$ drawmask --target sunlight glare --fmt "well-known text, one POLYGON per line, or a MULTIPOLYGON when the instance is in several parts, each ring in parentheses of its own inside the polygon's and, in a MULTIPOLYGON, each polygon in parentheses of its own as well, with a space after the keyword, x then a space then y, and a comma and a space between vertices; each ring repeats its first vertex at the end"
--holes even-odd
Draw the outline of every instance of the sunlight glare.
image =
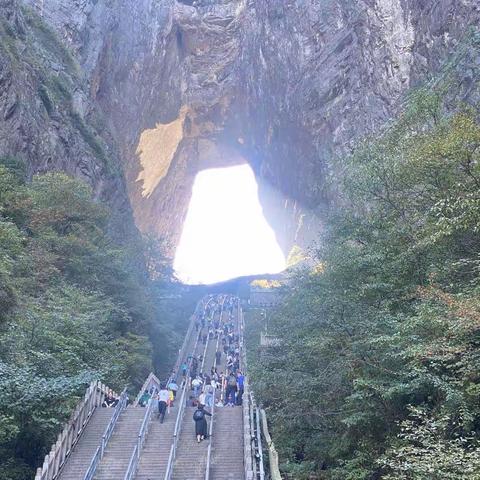
POLYGON ((258 196, 258 188, 254 174, 249 164, 231 167, 206 170, 197 174, 193 187, 192 196, 180 241, 176 251, 174 266, 177 277, 183 282, 189 284, 210 284, 246 275, 273 273, 278 273, 284 270, 286 265, 285 257, 277 242, 274 232, 264 217, 258 196))

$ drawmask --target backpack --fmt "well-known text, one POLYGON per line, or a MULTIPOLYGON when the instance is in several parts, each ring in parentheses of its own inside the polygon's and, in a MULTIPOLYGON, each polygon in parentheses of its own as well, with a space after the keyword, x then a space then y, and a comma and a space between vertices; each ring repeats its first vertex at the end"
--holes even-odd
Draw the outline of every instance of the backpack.
POLYGON ((228 380, 228 384, 229 386, 233 386, 233 387, 237 385, 237 384, 236 380, 234 376, 230 376, 228 380))
POLYGON ((193 416, 193 420, 196 421, 202 420, 204 417, 204 412, 202 410, 198 410, 198 409, 194 412, 193 416))

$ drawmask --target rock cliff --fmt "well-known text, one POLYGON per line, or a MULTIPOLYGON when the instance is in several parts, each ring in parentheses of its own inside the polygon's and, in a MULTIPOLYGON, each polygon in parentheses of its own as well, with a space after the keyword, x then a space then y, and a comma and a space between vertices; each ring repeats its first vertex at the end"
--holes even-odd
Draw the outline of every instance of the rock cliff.
POLYGON ((59 37, 55 30, 46 24, 33 9, 26 8, 16 0, 0 0, 0 156, 14 156, 25 161, 29 177, 35 173, 56 170, 84 179, 93 189, 95 196, 108 202, 112 207, 112 230, 121 237, 136 235, 132 226, 132 214, 116 144, 109 132, 103 114, 89 94, 87 81, 81 67, 68 47, 59 37))
MULTIPOLYGON (((325 177, 331 173, 331 157, 347 151, 358 139, 378 129, 395 113, 405 93, 437 72, 480 20, 480 6, 476 0, 207 0, 118 0, 114 2, 90 0, 24 0, 46 24, 51 26, 79 66, 81 81, 74 78, 65 64, 51 58, 46 69, 55 76, 71 78, 73 110, 53 119, 41 104, 42 89, 24 74, 19 84, 4 50, 0 80, 11 85, 0 92, 4 123, 0 128, 0 153, 24 152, 33 171, 58 167, 86 177, 102 194, 124 198, 122 179, 113 181, 75 120, 83 120, 89 129, 101 122, 100 146, 124 173, 130 201, 140 230, 155 232, 175 245, 185 216, 195 173, 204 168, 250 162, 259 179, 263 206, 286 252, 295 243, 305 244, 314 236, 330 194, 325 189, 325 177), (16 100, 25 93, 31 96, 27 102, 16 100), (27 113, 19 105, 36 106, 27 113)), ((0 0, 2 15, 15 31, 24 29, 16 0, 0 0)), ((464 98, 479 94, 468 90, 469 69, 459 69, 464 98)), ((31 78, 38 74, 31 65, 31 78)), ((470 60, 478 66, 478 55, 470 60)), ((9 35, 4 23, 3 37, 9 35)))

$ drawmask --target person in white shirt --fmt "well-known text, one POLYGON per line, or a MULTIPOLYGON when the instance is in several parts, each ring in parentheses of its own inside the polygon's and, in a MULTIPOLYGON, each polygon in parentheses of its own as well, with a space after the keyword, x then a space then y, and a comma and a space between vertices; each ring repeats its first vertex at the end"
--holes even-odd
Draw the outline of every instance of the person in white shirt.
POLYGON ((213 406, 214 400, 214 394, 215 390, 214 381, 213 379, 210 384, 205 385, 204 389, 205 401, 204 405, 211 408, 213 406))
POLYGON ((203 383, 198 376, 192 382, 192 386, 194 391, 194 395, 196 399, 197 398, 200 392, 200 389, 203 383))
POLYGON ((168 402, 170 398, 170 394, 165 385, 162 385, 160 390, 158 394, 158 407, 159 413, 160 423, 163 423, 168 402))

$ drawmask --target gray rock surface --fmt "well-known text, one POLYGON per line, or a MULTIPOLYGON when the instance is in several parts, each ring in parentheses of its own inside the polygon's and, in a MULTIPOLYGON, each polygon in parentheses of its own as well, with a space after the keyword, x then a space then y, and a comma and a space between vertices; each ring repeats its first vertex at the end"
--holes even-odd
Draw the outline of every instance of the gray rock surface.
MULTIPOLYGON (((477 0, 138 0, 97 1, 89 0, 23 0, 38 10, 78 58, 87 87, 73 104, 83 114, 90 104, 99 105, 119 154, 118 161, 125 174, 130 199, 138 226, 168 238, 175 246, 186 213, 193 180, 199 169, 248 161, 260 180, 263 206, 286 252, 293 243, 303 243, 314 234, 329 198, 324 179, 331 171, 331 157, 347 152, 357 140, 379 128, 395 114, 405 93, 437 72, 480 19, 480 5, 477 0), (183 133, 164 175, 149 196, 144 198, 142 181, 137 180, 143 168, 137 151, 142 133, 178 119, 183 106, 186 110, 183 133)), ((64 157, 65 168, 91 177, 100 175, 95 160, 86 158, 80 147, 64 157)), ((54 153, 59 134, 50 121, 31 137, 38 150, 40 144, 54 153)), ((2 97, 3 112, 15 112, 17 92, 12 89, 2 97)), ((469 68, 458 77, 465 97, 479 95, 468 88, 469 68)), ((43 153, 32 160, 32 170, 47 168, 46 159, 53 156, 43 153)), ((2 150, 26 149, 19 132, 8 141, 16 144, 2 150)), ((0 0, 3 10, 13 1, 0 0)))
POLYGON ((96 197, 106 200, 113 208, 112 224, 120 236, 137 235, 132 227, 131 208, 115 143, 104 123, 104 119, 101 112, 89 95, 88 84, 79 65, 66 44, 61 41, 53 29, 49 28, 33 10, 26 9, 16 0, 0 0, 0 156, 14 156, 25 161, 28 175, 50 171, 61 171, 84 180, 92 187, 96 197))

